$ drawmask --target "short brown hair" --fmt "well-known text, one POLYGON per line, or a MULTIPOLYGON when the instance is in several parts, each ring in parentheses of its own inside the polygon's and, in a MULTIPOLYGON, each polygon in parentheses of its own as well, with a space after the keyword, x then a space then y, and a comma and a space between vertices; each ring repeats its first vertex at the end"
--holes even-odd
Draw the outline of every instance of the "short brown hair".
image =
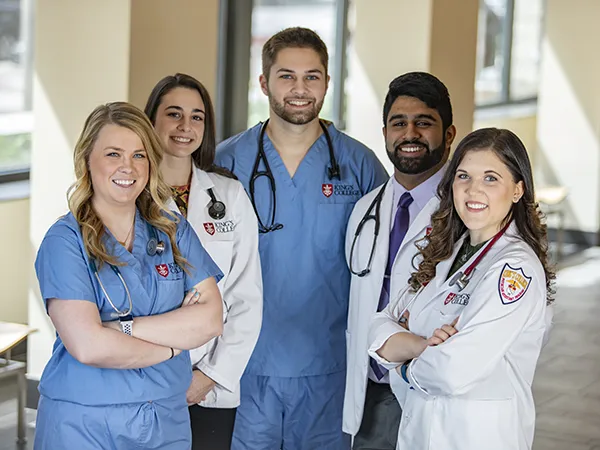
POLYGON ((313 50, 318 54, 327 74, 328 68, 328 53, 326 45, 316 32, 307 28, 297 27, 293 27, 282 30, 271 37, 264 45, 262 51, 262 66, 263 74, 267 79, 269 78, 270 70, 274 63, 279 52, 280 51, 287 48, 308 48, 313 50))

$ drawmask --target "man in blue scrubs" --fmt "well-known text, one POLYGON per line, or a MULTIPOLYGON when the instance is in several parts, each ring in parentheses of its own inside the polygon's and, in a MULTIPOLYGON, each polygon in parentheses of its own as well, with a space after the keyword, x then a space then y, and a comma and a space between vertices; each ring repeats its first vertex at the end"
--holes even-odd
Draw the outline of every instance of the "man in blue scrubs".
POLYGON ((237 412, 232 449, 350 449, 350 439, 342 431, 342 410, 345 380, 345 335, 350 277, 344 254, 344 239, 347 222, 355 201, 389 178, 375 154, 360 143, 337 130, 331 123, 320 121, 318 116, 328 87, 328 56, 326 46, 315 32, 302 28, 290 28, 276 34, 265 43, 262 54, 263 73, 260 77, 261 90, 269 97, 270 113, 266 126, 259 124, 219 145, 217 152, 217 163, 233 171, 250 195, 261 223, 260 250, 264 289, 263 325, 258 342, 241 383, 241 404, 237 412))

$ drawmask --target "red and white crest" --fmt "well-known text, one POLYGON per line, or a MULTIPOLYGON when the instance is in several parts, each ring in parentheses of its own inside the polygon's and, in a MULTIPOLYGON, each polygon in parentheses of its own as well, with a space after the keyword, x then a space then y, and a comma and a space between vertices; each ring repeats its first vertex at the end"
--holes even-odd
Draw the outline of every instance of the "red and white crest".
POLYGON ((155 267, 157 271, 161 276, 166 278, 169 274, 169 270, 167 265, 165 264, 158 264, 160 265, 156 265, 155 267))
POLYGON ((208 222, 203 224, 205 231, 210 235, 214 235, 215 233, 215 227, 213 223, 208 222))
POLYGON ((331 184, 322 184, 322 190, 323 194, 327 197, 330 197, 333 193, 333 185, 331 184))
POLYGON ((452 301, 456 296, 456 293, 449 293, 444 302, 444 305, 446 305, 452 301))
POLYGON ((505 264, 500 276, 498 284, 498 289, 502 303, 506 305, 514 303, 524 296, 528 288, 532 278, 525 275, 522 268, 512 268, 509 264, 505 264))

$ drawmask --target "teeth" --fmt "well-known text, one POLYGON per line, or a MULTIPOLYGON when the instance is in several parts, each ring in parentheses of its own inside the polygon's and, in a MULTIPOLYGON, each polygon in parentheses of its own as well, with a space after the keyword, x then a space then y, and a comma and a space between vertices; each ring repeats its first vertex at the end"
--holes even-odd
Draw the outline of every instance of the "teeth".
POLYGON ((296 106, 305 106, 309 104, 309 102, 305 101, 288 101, 289 104, 296 106))
POLYGON ((113 182, 119 185, 124 186, 131 186, 133 183, 134 185, 135 180, 113 180, 113 182))
POLYGON ((487 208, 487 205, 479 203, 467 203, 467 207, 474 209, 481 210, 487 208))
POLYGON ((192 139, 183 137, 174 136, 171 138, 177 142, 184 143, 190 143, 192 139))
POLYGON ((413 146, 409 147, 402 147, 401 150, 408 153, 417 152, 421 151, 422 147, 418 146, 413 146))

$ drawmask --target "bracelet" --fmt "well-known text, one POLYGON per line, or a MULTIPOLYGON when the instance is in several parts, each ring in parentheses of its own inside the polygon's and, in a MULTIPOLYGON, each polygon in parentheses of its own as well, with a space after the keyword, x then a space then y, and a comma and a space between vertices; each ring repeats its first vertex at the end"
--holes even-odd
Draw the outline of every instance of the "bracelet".
POLYGON ((401 376, 406 383, 410 384, 410 382, 408 379, 407 374, 407 370, 409 365, 412 361, 412 359, 405 361, 402 365, 400 371, 401 376))
POLYGON ((170 348, 171 352, 171 356, 168 358, 171 359, 175 356, 174 351, 174 350, 171 346, 170 348))

